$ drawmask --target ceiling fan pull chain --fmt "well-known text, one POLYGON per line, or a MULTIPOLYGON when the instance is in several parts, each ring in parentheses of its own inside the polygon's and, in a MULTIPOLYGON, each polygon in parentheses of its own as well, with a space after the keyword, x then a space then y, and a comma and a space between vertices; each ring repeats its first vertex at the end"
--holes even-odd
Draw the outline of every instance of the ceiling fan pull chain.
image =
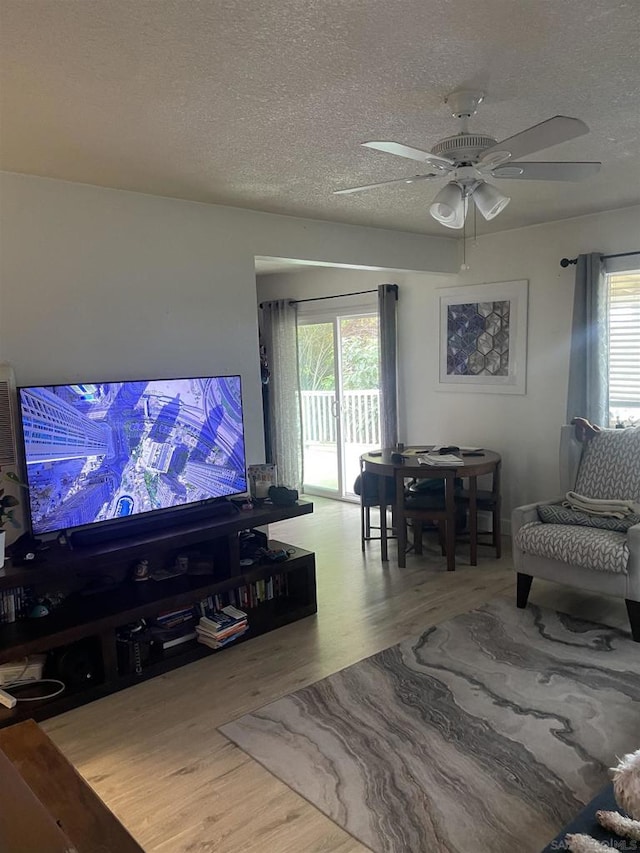
POLYGON ((465 271, 469 269, 469 267, 466 262, 466 216, 463 222, 463 233, 462 237, 463 241, 463 262, 461 266, 461 270, 465 271))

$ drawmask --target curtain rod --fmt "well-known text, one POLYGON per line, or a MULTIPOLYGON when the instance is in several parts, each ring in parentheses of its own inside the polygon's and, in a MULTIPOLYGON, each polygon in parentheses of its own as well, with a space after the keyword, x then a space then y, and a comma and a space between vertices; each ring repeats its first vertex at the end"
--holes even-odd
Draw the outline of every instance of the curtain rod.
MULTIPOLYGON (((615 258, 631 256, 640 254, 640 251, 630 251, 632 252, 619 253, 615 254, 603 255, 602 254, 601 259, 611 259, 615 258)), ((566 258, 562 258, 560 262, 561 267, 565 268, 571 265, 576 265, 579 258, 570 259, 566 258)))
POLYGON ((293 303, 300 303, 314 301, 319 301, 328 299, 332 299, 366 294, 377 293, 377 289, 370 289, 372 290, 367 290, 328 296, 316 297, 304 299, 296 300, 292 300, 293 303))
MULTIPOLYGON (((290 300, 291 304, 297 304, 305 302, 326 300, 327 299, 332 299, 367 294, 376 293, 379 291, 377 289, 366 290, 341 294, 296 300, 290 300)), ((398 290, 398 285, 393 284, 384 285, 393 289, 397 300, 398 290)), ((260 303, 260 308, 262 308, 265 303, 260 303)))

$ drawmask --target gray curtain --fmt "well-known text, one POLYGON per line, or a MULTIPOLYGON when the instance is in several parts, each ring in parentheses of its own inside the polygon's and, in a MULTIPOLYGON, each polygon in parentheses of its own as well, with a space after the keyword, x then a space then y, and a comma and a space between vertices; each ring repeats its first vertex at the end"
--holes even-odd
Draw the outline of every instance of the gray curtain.
POLYGON ((608 300, 607 287, 601 255, 597 253, 583 254, 578 257, 575 281, 567 405, 567 424, 575 417, 584 417, 595 424, 607 427, 609 416, 608 361, 608 300))
POLYGON ((398 407, 397 400, 398 392, 397 369, 397 312, 398 286, 394 284, 383 284, 378 287, 379 336, 380 366, 380 400, 381 438, 382 448, 395 447, 398 441, 398 407))
POLYGON ((269 391, 269 411, 271 450, 270 459, 277 465, 278 483, 301 491, 303 479, 302 460, 301 399, 299 389, 297 339, 297 305, 289 300, 277 300, 262 304, 262 333, 270 370, 269 391))

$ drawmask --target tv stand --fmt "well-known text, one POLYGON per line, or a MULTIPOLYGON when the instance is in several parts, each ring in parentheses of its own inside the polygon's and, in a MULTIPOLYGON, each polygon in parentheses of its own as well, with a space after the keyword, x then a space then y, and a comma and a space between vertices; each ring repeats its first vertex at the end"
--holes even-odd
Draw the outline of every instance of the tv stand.
POLYGON ((66 598, 45 617, 19 619, 13 623, 0 625, 0 664, 43 653, 47 656, 44 675, 65 681, 66 691, 52 699, 18 703, 14 709, 0 708, 0 728, 26 718, 45 719, 198 659, 219 653, 193 639, 169 646, 155 641, 141 652, 140 643, 127 639, 126 631, 143 620, 151 624, 158 615, 193 607, 204 601, 235 604, 248 613, 249 630, 232 644, 240 643, 317 612, 314 553, 271 539, 268 548, 287 551, 287 559, 278 563, 257 559, 249 566, 241 556, 241 540, 260 538, 244 536, 245 531, 311 513, 314 505, 301 501, 290 507, 265 504, 252 510, 230 511, 234 514, 187 521, 161 529, 141 531, 134 536, 85 545, 72 550, 54 543, 27 566, 9 559, 0 578, 0 593, 12 597, 17 590, 32 588, 37 599, 64 590, 66 598), (151 569, 172 568, 178 556, 188 555, 190 572, 163 580, 133 581, 132 568, 141 560, 147 560, 151 569), (67 671, 76 676, 86 662, 88 677, 68 678, 63 673, 66 659, 67 671), (104 582, 104 586, 88 595, 82 591, 104 582))
POLYGON ((205 521, 235 514, 238 510, 234 504, 225 499, 182 508, 165 513, 142 515, 130 519, 107 522, 77 530, 65 535, 71 549, 96 545, 116 539, 129 539, 143 533, 163 529, 169 526, 181 527, 190 522, 197 521, 205 521))

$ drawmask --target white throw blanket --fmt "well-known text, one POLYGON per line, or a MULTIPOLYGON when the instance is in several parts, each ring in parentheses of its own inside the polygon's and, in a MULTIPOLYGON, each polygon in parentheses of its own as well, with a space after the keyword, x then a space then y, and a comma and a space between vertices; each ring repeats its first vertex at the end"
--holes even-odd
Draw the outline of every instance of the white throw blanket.
POLYGON ((568 491, 562 505, 591 515, 622 519, 633 514, 640 514, 640 503, 630 500, 606 500, 590 498, 580 495, 572 491, 568 491))

